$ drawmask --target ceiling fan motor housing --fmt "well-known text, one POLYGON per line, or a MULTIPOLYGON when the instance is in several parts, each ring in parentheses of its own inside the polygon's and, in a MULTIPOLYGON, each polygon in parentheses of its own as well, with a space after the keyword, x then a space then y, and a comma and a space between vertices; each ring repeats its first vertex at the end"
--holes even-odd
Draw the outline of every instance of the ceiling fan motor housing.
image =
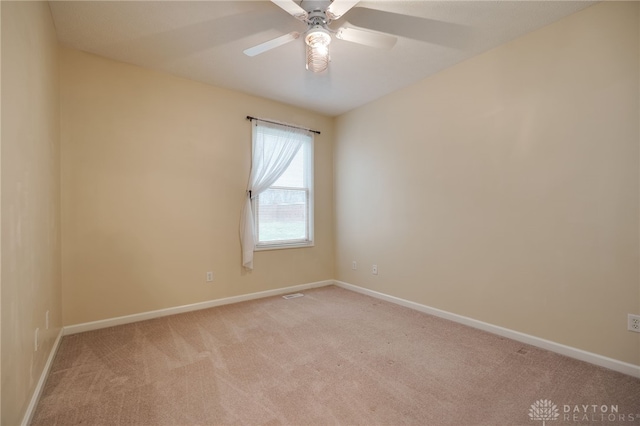
POLYGON ((310 14, 315 11, 325 11, 331 4, 331 0, 302 0, 300 3, 300 7, 306 11, 310 14))

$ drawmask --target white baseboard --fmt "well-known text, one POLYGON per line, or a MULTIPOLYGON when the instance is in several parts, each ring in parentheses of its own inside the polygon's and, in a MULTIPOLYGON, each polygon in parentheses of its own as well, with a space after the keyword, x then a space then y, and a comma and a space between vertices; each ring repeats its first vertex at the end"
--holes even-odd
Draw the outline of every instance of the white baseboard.
POLYGON ((63 334, 63 329, 61 329, 57 336, 46 362, 30 401, 25 414, 21 423, 21 426, 27 426, 30 424, 41 395, 54 359, 60 344, 63 334))
POLYGON ((63 327, 64 335, 69 335, 94 330, 146 320, 192 311, 204 309, 256 299, 301 291, 312 288, 321 287, 334 284, 334 280, 326 280, 317 282, 298 285, 270 290, 203 302, 134 314, 90 322, 67 326, 63 327))
POLYGON ((416 310, 422 312, 459 323, 547 350, 616 371, 632 376, 640 378, 640 366, 624 362, 579 349, 519 332, 438 309, 364 288, 359 286, 335 280, 334 284, 340 287, 416 310))

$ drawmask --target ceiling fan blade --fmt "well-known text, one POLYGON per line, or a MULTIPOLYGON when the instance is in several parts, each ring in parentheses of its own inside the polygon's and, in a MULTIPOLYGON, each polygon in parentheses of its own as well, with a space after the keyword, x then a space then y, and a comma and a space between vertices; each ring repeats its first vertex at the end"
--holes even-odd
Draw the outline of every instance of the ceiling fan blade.
POLYGON ((361 29, 352 27, 342 27, 336 32, 336 37, 339 39, 377 48, 390 49, 396 44, 397 38, 394 36, 361 29))
POLYGON ((247 49, 243 51, 244 54, 251 57, 258 55, 267 51, 283 45, 299 38, 300 34, 299 32, 292 32, 260 44, 247 49))
POLYGON ((295 18, 304 22, 308 19, 308 13, 292 0, 270 0, 275 4, 281 8, 289 14, 295 18))
POLYGON ((336 20, 340 18, 358 3, 359 3, 359 0, 333 0, 333 1, 326 11, 326 15, 332 20, 336 20))
POLYGON ((473 41, 474 36, 472 28, 464 25, 425 18, 389 12, 363 7, 358 7, 349 14, 349 20, 350 24, 384 33, 458 49, 467 49, 473 41))

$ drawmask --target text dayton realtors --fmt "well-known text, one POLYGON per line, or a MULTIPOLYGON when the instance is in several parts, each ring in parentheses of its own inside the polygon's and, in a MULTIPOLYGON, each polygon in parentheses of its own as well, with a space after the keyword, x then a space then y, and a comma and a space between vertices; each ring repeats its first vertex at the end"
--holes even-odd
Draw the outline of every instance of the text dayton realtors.
POLYGON ((636 419, 640 421, 640 414, 636 413, 619 413, 619 409, 618 405, 601 405, 594 404, 590 405, 563 405, 563 420, 566 421, 583 422, 587 421, 602 422, 634 422, 636 419))

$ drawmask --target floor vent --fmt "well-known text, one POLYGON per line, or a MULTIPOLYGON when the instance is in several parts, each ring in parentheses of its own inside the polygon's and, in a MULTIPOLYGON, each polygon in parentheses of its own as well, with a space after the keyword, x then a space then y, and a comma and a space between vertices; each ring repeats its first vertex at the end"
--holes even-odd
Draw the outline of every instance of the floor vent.
POLYGON ((301 293, 293 293, 295 294, 290 294, 282 296, 285 299, 291 299, 305 296, 301 293))

